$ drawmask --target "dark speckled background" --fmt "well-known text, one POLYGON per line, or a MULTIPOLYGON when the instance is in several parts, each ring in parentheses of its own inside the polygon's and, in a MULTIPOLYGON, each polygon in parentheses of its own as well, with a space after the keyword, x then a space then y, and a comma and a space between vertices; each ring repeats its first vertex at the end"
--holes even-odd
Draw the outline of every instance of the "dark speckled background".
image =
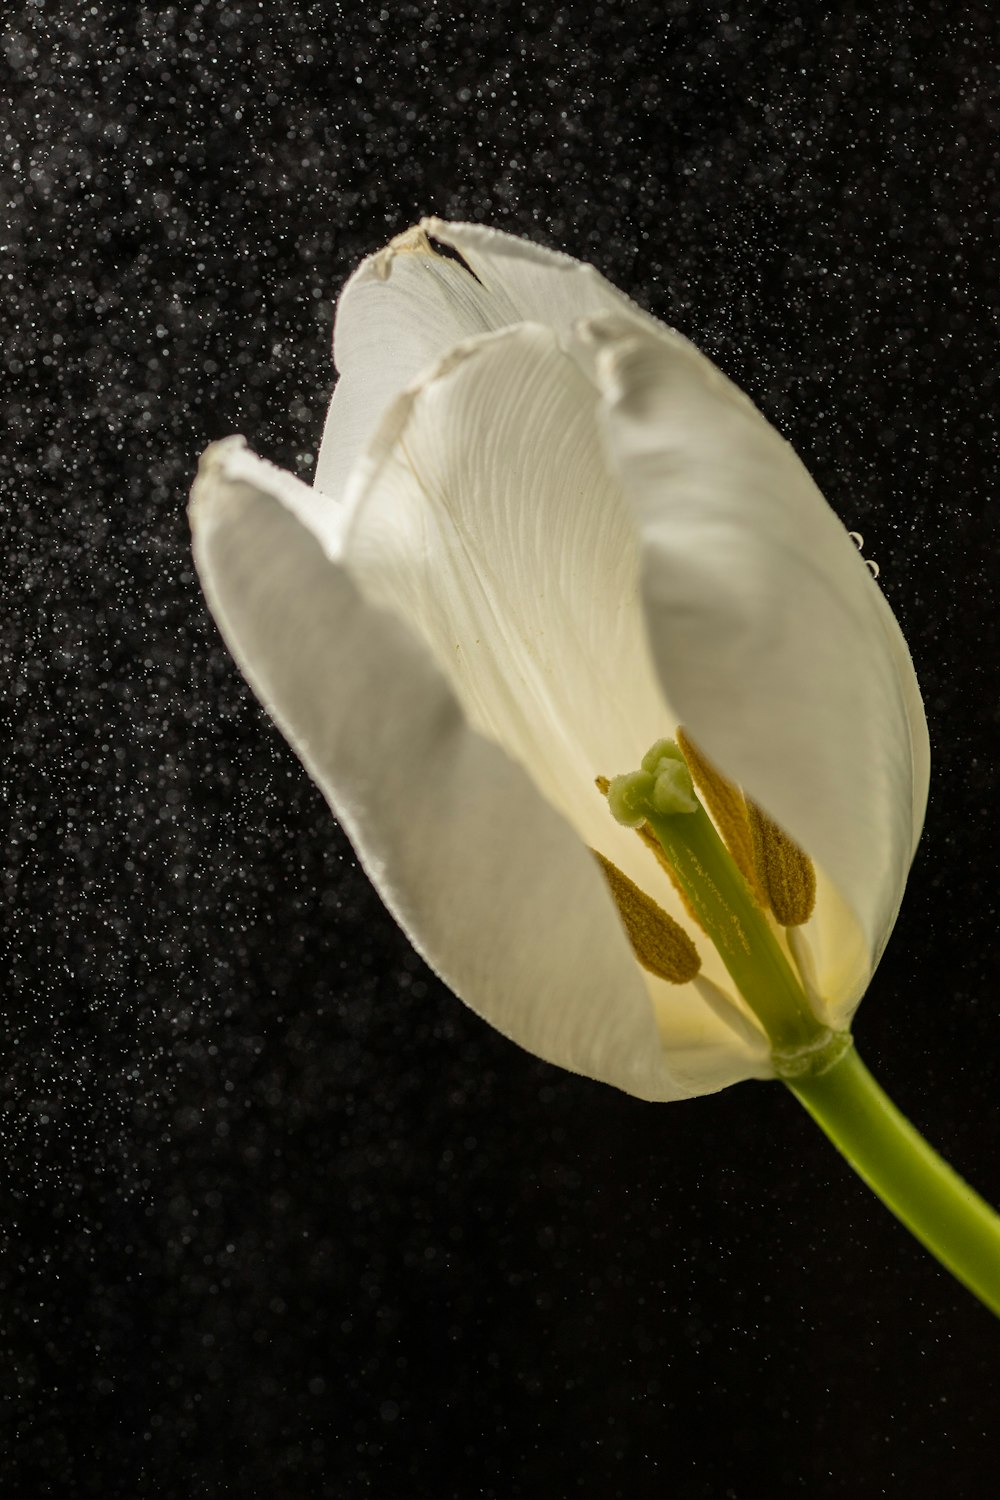
POLYGON ((489 1031, 428 973, 386 916, 324 806, 235 673, 203 608, 189 558, 183 505, 198 451, 231 430, 308 476, 331 384, 328 343, 336 292, 357 260, 425 211, 491 222, 585 257, 712 354, 791 439, 848 525, 860 531, 909 638, 925 691, 937 764, 928 825, 898 929, 857 1025, 862 1052, 900 1104, 982 1191, 1000 1200, 997 919, 997 388, 997 22, 986 4, 804 6, 672 3, 471 6, 230 3, 123 5, 25 0, 4 10, 4 459, 4 719, 14 730, 2 777, 11 817, 5 869, 4 1274, 0 1371, 7 1411, 5 1495, 112 1500, 592 1497, 598 1500, 985 1496, 994 1492, 999 1341, 995 1322, 894 1224, 778 1086, 744 1085, 715 1098, 655 1108, 544 1066, 489 1031))

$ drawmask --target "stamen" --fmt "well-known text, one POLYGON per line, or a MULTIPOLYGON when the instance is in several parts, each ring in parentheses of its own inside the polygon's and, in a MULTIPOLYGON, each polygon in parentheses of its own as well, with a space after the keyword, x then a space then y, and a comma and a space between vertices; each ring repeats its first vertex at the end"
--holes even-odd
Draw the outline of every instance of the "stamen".
POLYGON ((655 975, 677 985, 692 980, 700 968, 700 959, 694 944, 683 928, 650 897, 599 851, 592 851, 601 866, 635 956, 642 966, 655 975))
POLYGON ((823 1025, 829 1025, 831 1020, 829 1011, 820 990, 815 959, 810 944, 808 934, 799 927, 786 928, 786 937, 789 950, 794 961, 805 993, 815 1016, 823 1025))
POLYGON ((762 1061, 768 1056, 769 1048, 767 1036, 757 1021, 745 1015, 723 989, 704 975, 699 973, 693 981, 694 987, 715 1015, 746 1043, 762 1061))
POLYGON ((786 927, 798 926, 809 920, 814 909, 816 893, 815 871, 809 858, 750 798, 745 798, 752 838, 755 869, 769 905, 778 923, 786 927))
POLYGON ((739 788, 723 776, 694 743, 683 728, 677 730, 677 739, 698 790, 717 826, 729 852, 760 906, 767 906, 767 898, 758 878, 754 860, 752 832, 743 795, 739 788))

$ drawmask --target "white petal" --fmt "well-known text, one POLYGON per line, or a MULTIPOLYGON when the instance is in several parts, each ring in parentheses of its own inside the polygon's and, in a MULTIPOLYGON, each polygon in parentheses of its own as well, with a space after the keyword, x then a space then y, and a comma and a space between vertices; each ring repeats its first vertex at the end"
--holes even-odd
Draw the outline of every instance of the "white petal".
POLYGON ((570 827, 540 796, 520 766, 470 728, 422 643, 392 614, 366 603, 345 570, 331 561, 311 531, 301 486, 231 441, 208 450, 191 500, 196 560, 211 608, 241 669, 331 803, 390 910, 429 962, 464 999, 502 1031, 542 1058, 653 1100, 711 1091, 758 1071, 759 1063, 737 1045, 714 1045, 714 1031, 698 1017, 687 1031, 688 1048, 666 1056, 646 990, 594 862, 570 827))
MULTIPOLYGON (((398 402, 357 473, 348 501, 353 518, 344 543, 344 561, 369 599, 397 612, 421 636, 447 678, 471 724, 524 766, 540 793, 566 816, 585 844, 610 858, 687 928, 691 925, 672 887, 640 840, 612 820, 594 778, 635 768, 648 746, 675 726, 650 661, 640 598, 637 538, 631 513, 619 488, 606 471, 600 446, 594 388, 547 328, 526 324, 458 346, 398 402)), ((699 997, 650 984, 666 1045, 689 1047, 692 1024, 718 1030, 699 997)), ((728 987, 729 979, 713 946, 701 947, 705 974, 728 987)))
MULTIPOLYGON (((667 330, 651 336, 615 319, 590 328, 597 377, 604 389, 610 458, 634 505, 643 537, 643 586, 652 650, 663 686, 682 721, 725 773, 742 784, 806 850, 832 881, 861 928, 868 974, 877 960, 898 909, 926 796, 926 732, 912 665, 899 633, 887 624, 887 608, 862 558, 789 446, 743 395, 685 340, 667 330)), ((858 998, 841 988, 858 984, 851 962, 835 978, 838 1004, 858 998)))
POLYGON ((650 743, 664 732, 666 710, 647 649, 640 596, 638 538, 624 495, 603 464, 594 389, 546 327, 524 324, 459 346, 400 399, 358 471, 344 547, 344 561, 371 600, 397 611, 425 640, 472 723, 523 764, 547 798, 572 818, 587 841, 614 824, 594 787, 594 776, 633 768, 650 743), (582 802, 592 816, 581 825, 575 808, 582 802))
POLYGON ((589 265, 494 230, 429 218, 362 263, 346 285, 338 305, 333 354, 340 377, 330 408, 316 472, 316 488, 341 500, 352 465, 373 434, 393 398, 459 341, 525 321, 541 322, 566 335, 578 318, 612 309, 646 317, 589 265), (464 265, 433 250, 428 235, 462 255, 464 265))
POLYGON ((881 590, 876 590, 875 599, 889 648, 895 664, 907 720, 911 752, 913 787, 910 859, 915 855, 923 827, 930 781, 930 748, 927 724, 922 700, 911 656, 897 621, 881 590))

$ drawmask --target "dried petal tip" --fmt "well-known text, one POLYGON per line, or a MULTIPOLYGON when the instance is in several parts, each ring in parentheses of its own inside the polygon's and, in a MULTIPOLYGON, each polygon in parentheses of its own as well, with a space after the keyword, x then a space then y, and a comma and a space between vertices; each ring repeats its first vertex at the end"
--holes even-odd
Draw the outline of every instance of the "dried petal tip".
POLYGON ((655 976, 676 984, 688 983, 700 971, 700 958, 692 940, 677 922, 609 860, 597 851, 593 851, 603 871, 634 953, 640 964, 655 976))
POLYGON ((387 281, 391 275, 392 263, 396 255, 417 253, 432 256, 434 252, 424 228, 420 225, 415 225, 396 236, 385 247, 370 258, 369 264, 378 280, 387 281))
POLYGON ((746 804, 752 837, 754 862, 758 879, 776 919, 784 927, 794 927, 804 924, 811 917, 815 903, 816 879, 812 862, 800 847, 777 827, 757 805, 747 798, 746 804))

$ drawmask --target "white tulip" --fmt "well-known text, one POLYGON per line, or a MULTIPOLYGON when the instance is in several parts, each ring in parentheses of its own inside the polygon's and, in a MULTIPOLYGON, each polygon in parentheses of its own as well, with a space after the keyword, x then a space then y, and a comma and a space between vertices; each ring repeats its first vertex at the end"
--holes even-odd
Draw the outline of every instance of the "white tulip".
POLYGON ((228 439, 205 453, 192 496, 196 558, 210 607, 241 669, 322 790, 388 907, 428 963, 483 1017, 537 1056, 649 1100, 679 1099, 775 1072, 771 1042, 714 945, 694 923, 644 840, 612 818, 594 779, 635 770, 651 743, 684 732, 810 858, 817 878, 813 915, 787 932, 772 915, 761 916, 821 1025, 842 1033, 870 980, 898 911, 925 810, 929 759, 925 721, 910 656, 892 614, 852 540, 788 445, 745 397, 684 338, 642 312, 589 266, 492 230, 430 219, 361 264, 338 303, 334 353, 339 374, 312 489, 228 439), (690 935, 702 963, 697 978, 672 983, 640 966, 618 911, 637 886, 690 935), (593 850, 625 878, 617 905, 593 850))

